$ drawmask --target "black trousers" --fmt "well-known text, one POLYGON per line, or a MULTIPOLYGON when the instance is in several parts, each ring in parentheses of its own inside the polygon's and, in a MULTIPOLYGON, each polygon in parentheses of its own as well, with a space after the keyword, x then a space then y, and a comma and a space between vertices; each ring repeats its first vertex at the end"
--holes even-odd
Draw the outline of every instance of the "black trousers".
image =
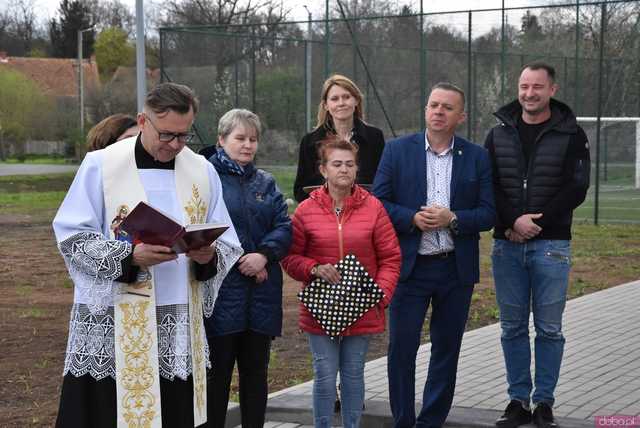
MULTIPOLYGON (((80 377, 67 374, 63 379, 62 389, 59 410, 56 423, 56 428, 112 428, 116 426, 117 417, 116 388, 115 380, 110 377, 97 381, 88 374, 80 377)), ((190 428, 194 427, 193 410, 193 386, 192 377, 190 375, 188 380, 184 381, 177 378, 172 381, 160 378, 161 407, 163 427, 190 428)))
POLYGON ((264 424, 268 391, 267 377, 271 343, 271 336, 249 331, 225 335, 208 337, 212 369, 209 374, 207 388, 208 428, 223 428, 225 424, 232 375, 236 360, 238 364, 240 408, 243 428, 262 428, 264 424))

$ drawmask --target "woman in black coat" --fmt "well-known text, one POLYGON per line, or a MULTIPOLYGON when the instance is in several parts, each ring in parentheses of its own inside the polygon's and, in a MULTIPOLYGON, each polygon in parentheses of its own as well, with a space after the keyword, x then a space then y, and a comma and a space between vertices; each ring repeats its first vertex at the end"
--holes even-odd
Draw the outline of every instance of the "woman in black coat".
POLYGON ((308 197, 308 193, 303 189, 308 186, 316 186, 324 184, 324 180, 318 169, 319 160, 317 146, 319 142, 326 139, 327 135, 332 134, 358 145, 359 168, 356 179, 356 183, 370 185, 373 181, 384 146, 384 137, 381 130, 365 123, 363 109, 363 96, 360 90, 351 80, 344 76, 336 74, 327 79, 323 85, 318 111, 318 121, 315 129, 303 137, 300 147, 297 173, 294 185, 294 197, 300 203, 308 197))

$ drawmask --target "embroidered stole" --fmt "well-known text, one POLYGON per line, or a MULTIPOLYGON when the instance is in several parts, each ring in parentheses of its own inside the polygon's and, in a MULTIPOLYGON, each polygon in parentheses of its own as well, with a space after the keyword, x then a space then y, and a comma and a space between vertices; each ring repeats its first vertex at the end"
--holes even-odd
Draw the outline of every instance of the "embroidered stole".
MULTIPOLYGON (((139 294, 122 293, 114 297, 116 388, 117 396, 117 428, 161 428, 160 380, 159 369, 154 267, 150 267, 148 277, 130 287, 143 291, 139 294)), ((139 176, 135 158, 136 136, 111 145, 104 150, 103 171, 103 189, 107 219, 128 212, 141 201, 147 202, 145 191, 139 176)), ((178 200, 184 209, 184 223, 206 223, 211 191, 206 160, 185 147, 175 158, 175 181, 178 200)), ((207 421, 206 402, 206 375, 205 336, 203 320, 203 303, 202 288, 190 268, 188 283, 189 303, 190 344, 192 363, 194 418, 194 427, 207 421)), ((112 230, 110 239, 114 239, 112 230)))

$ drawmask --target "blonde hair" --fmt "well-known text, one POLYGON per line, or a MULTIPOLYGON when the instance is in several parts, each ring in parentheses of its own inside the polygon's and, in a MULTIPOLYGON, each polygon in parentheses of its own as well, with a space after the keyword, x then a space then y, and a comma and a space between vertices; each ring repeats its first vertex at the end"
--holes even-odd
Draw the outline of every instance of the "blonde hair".
POLYGON ((316 129, 321 127, 330 128, 332 127, 330 123, 331 119, 331 115, 326 111, 325 106, 329 90, 335 85, 339 86, 349 92, 356 99, 357 103, 355 107, 354 117, 364 122, 363 94, 353 81, 345 76, 338 74, 334 74, 325 81, 322 88, 320 101, 318 109, 316 129))
POLYGON ((244 109, 233 109, 228 111, 219 119, 218 128, 218 136, 223 139, 230 135, 239 124, 253 128, 256 132, 256 136, 259 141, 262 130, 262 125, 258 116, 250 110, 244 109))

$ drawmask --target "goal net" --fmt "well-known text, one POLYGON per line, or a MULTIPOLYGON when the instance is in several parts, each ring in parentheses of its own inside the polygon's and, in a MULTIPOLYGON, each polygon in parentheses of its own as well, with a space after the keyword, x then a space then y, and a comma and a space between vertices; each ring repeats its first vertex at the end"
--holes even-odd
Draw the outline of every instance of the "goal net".
POLYGON ((586 201, 576 212, 576 217, 587 219, 593 217, 597 211, 599 218, 609 222, 640 223, 640 117, 604 117, 600 118, 599 164, 596 164, 597 136, 597 125, 598 121, 596 117, 577 117, 578 122, 585 131, 590 143, 592 171, 591 178, 591 187, 586 201), (595 193, 596 173, 599 173, 599 198, 594 197, 595 193), (597 199, 598 207, 594 206, 597 199))

